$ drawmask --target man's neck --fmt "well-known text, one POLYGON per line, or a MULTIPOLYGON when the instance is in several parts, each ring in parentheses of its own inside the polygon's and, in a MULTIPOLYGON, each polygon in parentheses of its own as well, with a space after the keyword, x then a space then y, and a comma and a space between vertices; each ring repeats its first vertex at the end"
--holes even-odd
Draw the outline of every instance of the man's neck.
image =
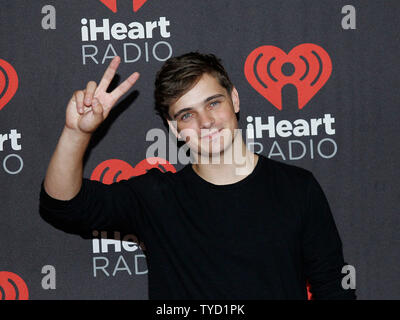
POLYGON ((193 169, 200 177, 209 182, 216 185, 223 185, 236 183, 252 173, 259 159, 259 156, 250 151, 243 142, 241 135, 237 135, 239 140, 236 140, 228 150, 225 150, 225 154, 229 152, 233 156, 224 158, 224 154, 221 154, 219 163, 212 163, 212 160, 205 161, 199 157, 199 161, 195 161, 198 162, 191 165, 193 169))

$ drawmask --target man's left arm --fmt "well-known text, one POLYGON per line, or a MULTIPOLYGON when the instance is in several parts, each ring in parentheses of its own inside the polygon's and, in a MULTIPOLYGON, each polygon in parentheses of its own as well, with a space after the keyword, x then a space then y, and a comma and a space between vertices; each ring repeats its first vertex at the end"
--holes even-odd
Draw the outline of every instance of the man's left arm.
POLYGON ((312 295, 312 299, 319 300, 337 299, 341 300, 356 299, 355 289, 344 289, 342 285, 342 280, 345 274, 342 274, 342 269, 346 264, 344 260, 341 240, 329 205, 325 195, 321 187, 312 174, 311 174, 308 180, 307 193, 307 202, 305 210, 302 220, 302 241, 303 259, 305 275, 310 287, 310 291, 312 295))

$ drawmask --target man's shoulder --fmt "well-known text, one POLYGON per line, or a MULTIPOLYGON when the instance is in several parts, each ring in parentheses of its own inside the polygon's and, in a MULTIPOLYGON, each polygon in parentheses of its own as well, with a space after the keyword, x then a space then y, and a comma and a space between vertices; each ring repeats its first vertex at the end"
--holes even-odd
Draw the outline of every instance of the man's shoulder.
MULTIPOLYGON (((299 183, 303 185, 312 179, 313 175, 311 171, 302 167, 296 165, 283 162, 269 158, 263 155, 259 155, 262 159, 262 166, 263 170, 259 170, 269 177, 273 177, 277 181, 283 183, 285 182, 293 184, 299 183)), ((187 176, 189 170, 188 166, 184 166, 182 169, 175 172, 162 170, 159 168, 151 168, 144 174, 132 177, 128 180, 129 184, 145 188, 149 187, 153 189, 163 187, 177 187, 180 182, 187 176)))
POLYGON ((149 169, 144 173, 139 175, 133 176, 126 180, 126 183, 132 187, 136 187, 144 189, 147 188, 155 189, 163 186, 167 186, 177 181, 178 174, 174 172, 161 169, 161 168, 154 167, 149 169))
POLYGON ((311 171, 302 167, 292 164, 286 163, 288 162, 283 162, 265 157, 266 156, 263 156, 265 161, 268 165, 269 169, 278 174, 281 174, 293 176, 297 176, 300 178, 308 178, 312 173, 311 171))
POLYGON ((266 168, 265 172, 267 173, 268 177, 274 180, 277 185, 293 186, 297 186, 303 188, 312 180, 313 175, 311 171, 302 167, 292 164, 286 163, 276 160, 268 158, 264 156, 265 168, 266 168))

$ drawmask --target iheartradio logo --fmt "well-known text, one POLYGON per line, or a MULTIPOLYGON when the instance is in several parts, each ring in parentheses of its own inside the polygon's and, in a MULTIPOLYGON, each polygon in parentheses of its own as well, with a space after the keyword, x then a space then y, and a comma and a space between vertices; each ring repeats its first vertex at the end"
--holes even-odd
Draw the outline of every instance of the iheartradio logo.
POLYGON ((7 61, 0 59, 0 110, 10 101, 16 92, 18 87, 18 77, 16 72, 14 68, 7 61))
MULTIPOLYGON (((116 13, 117 11, 117 0, 100 0, 101 4, 102 3, 109 9, 113 12, 116 13)), ((133 4, 132 4, 134 13, 135 12, 136 12, 149 0, 133 0, 133 4)))
POLYGON ((162 158, 156 157, 150 157, 152 158, 147 158, 141 161, 134 167, 133 167, 128 163, 122 160, 117 159, 113 159, 107 160, 99 164, 93 171, 90 179, 99 181, 105 184, 111 184, 115 182, 119 182, 121 180, 126 180, 134 176, 142 175, 147 173, 147 171, 153 168, 158 168, 161 172, 165 172, 169 171, 175 173, 176 171, 175 167, 166 160, 162 158))
POLYGON ((302 109, 326 83, 330 76, 332 71, 332 63, 328 54, 322 47, 309 43, 299 45, 294 48, 287 54, 278 47, 268 45, 259 47, 252 51, 246 59, 244 71, 246 78, 252 87, 279 110, 282 110, 282 88, 287 84, 292 84, 297 88, 298 96, 298 109, 302 109))
POLYGON ((5 271, 0 271, 0 300, 29 300, 29 295, 27 286, 23 279, 14 273, 5 271))

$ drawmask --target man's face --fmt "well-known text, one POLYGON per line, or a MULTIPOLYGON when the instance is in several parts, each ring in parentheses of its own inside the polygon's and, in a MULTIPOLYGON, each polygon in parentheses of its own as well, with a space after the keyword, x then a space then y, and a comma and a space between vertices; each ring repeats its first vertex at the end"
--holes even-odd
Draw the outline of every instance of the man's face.
POLYGON ((232 93, 228 94, 227 90, 221 86, 216 78, 206 72, 200 79, 195 86, 170 106, 169 113, 172 120, 168 120, 169 125, 175 134, 186 142, 191 150, 205 156, 219 155, 230 147, 237 131, 238 125, 235 113, 239 112, 239 100, 237 90, 233 88, 232 93), (171 121, 176 121, 175 125, 171 121))

